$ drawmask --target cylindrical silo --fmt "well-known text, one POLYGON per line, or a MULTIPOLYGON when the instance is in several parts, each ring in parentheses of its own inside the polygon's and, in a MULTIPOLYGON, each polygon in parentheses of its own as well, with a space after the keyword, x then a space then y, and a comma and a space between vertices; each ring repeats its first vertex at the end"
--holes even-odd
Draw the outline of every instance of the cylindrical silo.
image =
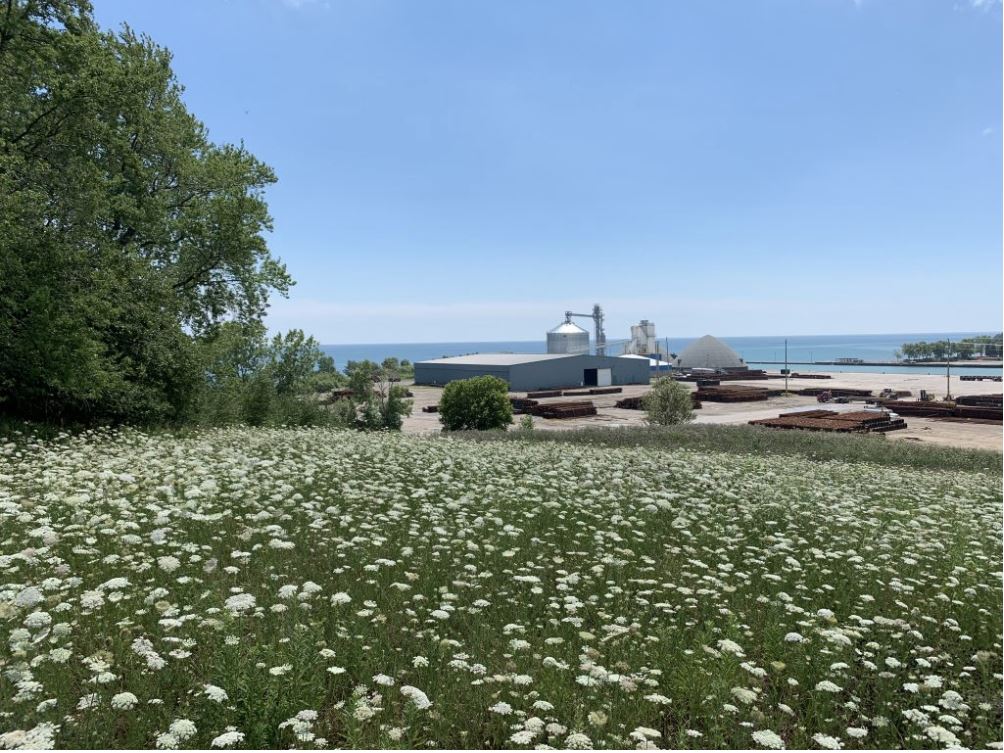
POLYGON ((584 353, 588 354, 590 350, 589 335, 588 331, 571 322, 566 321, 558 325, 547 333, 547 352, 551 354, 577 354, 584 353))

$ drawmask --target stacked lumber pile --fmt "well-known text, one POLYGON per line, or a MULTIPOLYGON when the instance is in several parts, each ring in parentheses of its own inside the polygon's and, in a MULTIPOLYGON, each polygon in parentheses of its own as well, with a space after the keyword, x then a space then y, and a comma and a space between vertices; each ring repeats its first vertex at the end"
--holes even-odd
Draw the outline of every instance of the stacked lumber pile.
POLYGON ((832 376, 828 374, 810 373, 793 373, 789 374, 790 378, 809 379, 832 379, 832 376))
POLYGON ((592 415, 596 415, 597 411, 592 401, 579 401, 577 402, 572 402, 541 404, 531 407, 530 412, 534 415, 542 418, 557 419, 565 419, 592 415))
POLYGON ((815 431, 825 431, 843 433, 881 433, 908 428, 903 418, 895 417, 884 411, 857 411, 841 413, 827 410, 808 410, 793 413, 781 414, 776 418, 750 421, 748 424, 783 429, 799 429, 815 431))
POLYGON ((561 390, 545 390, 541 391, 535 391, 527 392, 527 398, 540 398, 559 397, 563 394, 561 390))

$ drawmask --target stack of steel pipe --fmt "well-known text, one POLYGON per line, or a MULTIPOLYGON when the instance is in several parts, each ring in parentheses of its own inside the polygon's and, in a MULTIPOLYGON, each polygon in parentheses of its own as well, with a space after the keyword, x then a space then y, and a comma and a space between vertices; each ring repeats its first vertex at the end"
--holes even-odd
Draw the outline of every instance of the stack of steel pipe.
POLYGON ((780 415, 776 418, 749 421, 749 424, 772 428, 838 432, 843 433, 881 433, 908 428, 902 418, 892 416, 888 413, 875 411, 858 411, 841 413, 823 410, 810 410, 780 415))
POLYGON ((530 412, 534 415, 542 418, 559 419, 571 418, 592 415, 596 415, 597 411, 594 405, 591 401, 582 401, 578 402, 573 402, 542 404, 532 407, 530 412))
POLYGON ((809 387, 811 388, 803 388, 795 391, 798 395, 817 396, 824 392, 828 392, 834 397, 872 397, 872 390, 849 388, 809 387))
POLYGON ((697 399, 702 401, 706 400, 710 402, 742 402, 767 400, 769 391, 765 388, 733 385, 729 386, 716 386, 700 387, 695 394, 697 399))

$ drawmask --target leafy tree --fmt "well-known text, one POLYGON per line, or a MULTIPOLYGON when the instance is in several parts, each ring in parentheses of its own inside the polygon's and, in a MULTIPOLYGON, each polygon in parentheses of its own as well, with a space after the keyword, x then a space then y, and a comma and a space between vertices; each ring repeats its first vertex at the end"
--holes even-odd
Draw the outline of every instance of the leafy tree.
POLYGON ((357 423, 358 428, 374 430, 381 429, 400 430, 404 418, 412 412, 413 402, 406 399, 406 389, 391 383, 388 370, 369 360, 359 361, 349 361, 346 371, 353 394, 352 399, 359 412, 357 423))
POLYGON ((643 406, 647 413, 647 420, 649 424, 664 425, 672 425, 687 422, 693 419, 693 404, 690 392, 684 385, 668 377, 662 377, 655 382, 650 392, 643 397, 643 406))
POLYGON ((512 421, 512 406, 508 396, 508 385, 506 381, 494 376, 487 375, 449 382, 446 386, 439 402, 439 413, 440 421, 446 430, 482 430, 505 429, 512 421))
POLYGON ((0 12, 0 410, 19 415, 54 419, 179 420, 187 415, 201 381, 197 359, 198 341, 226 320, 249 324, 262 318, 270 292, 285 294, 292 283, 283 266, 270 255, 263 234, 272 227, 262 191, 276 179, 273 172, 241 146, 210 143, 204 126, 185 108, 168 51, 126 28, 114 33, 99 31, 86 0, 8 0, 0 12))

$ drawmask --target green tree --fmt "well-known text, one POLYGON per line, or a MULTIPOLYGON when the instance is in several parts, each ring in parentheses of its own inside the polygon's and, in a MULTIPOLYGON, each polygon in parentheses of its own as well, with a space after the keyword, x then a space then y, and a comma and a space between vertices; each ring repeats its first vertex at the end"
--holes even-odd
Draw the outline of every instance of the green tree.
POLYGON ((650 392, 643 397, 643 407, 647 414, 646 419, 648 423, 658 425, 673 425, 690 421, 694 417, 692 397, 690 391, 682 384, 668 377, 662 377, 655 382, 650 392))
POLYGON ((114 33, 99 31, 85 0, 7 0, 0 15, 0 410, 29 417, 134 420, 184 419, 201 380, 196 358, 197 342, 223 321, 255 322, 264 314, 270 292, 285 294, 292 283, 283 266, 270 255, 264 235, 272 226, 262 191, 276 179, 272 171, 241 146, 210 143, 204 126, 185 108, 168 51, 126 28, 114 33))
POLYGON ((361 429, 375 430, 379 429, 400 430, 404 418, 412 412, 413 402, 406 399, 406 391, 403 387, 390 383, 390 372, 368 359, 363 361, 350 361, 346 368, 350 388, 353 392, 352 401, 358 412, 357 425, 361 429))
POLYGON ((449 382, 445 387, 439 403, 439 413, 440 421, 446 430, 486 430, 505 429, 512 421, 512 406, 508 396, 508 385, 506 381, 494 376, 487 375, 449 382))

